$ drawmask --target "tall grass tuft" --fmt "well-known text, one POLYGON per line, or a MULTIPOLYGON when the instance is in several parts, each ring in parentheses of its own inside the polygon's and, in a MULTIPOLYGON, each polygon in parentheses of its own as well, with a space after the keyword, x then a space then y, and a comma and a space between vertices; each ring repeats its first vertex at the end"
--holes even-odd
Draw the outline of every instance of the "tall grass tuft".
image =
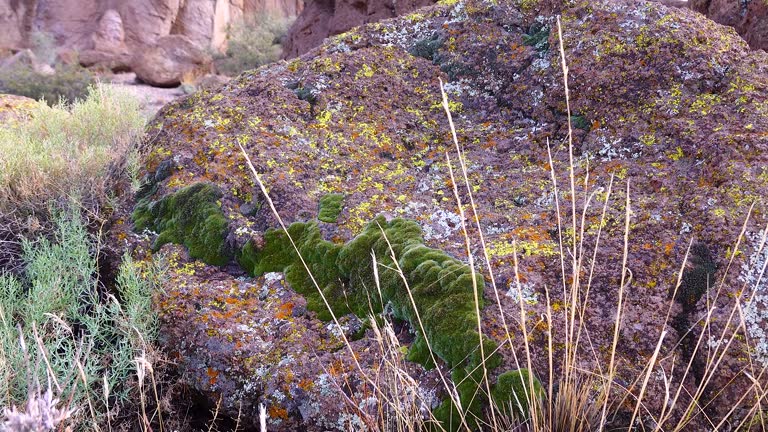
MULTIPOLYGON (((502 324, 507 335, 522 334, 514 344, 510 337, 500 349, 509 351, 517 368, 534 372, 519 375, 522 392, 507 406, 487 405, 484 419, 461 418, 459 430, 472 430, 474 421, 481 422, 482 430, 494 432, 589 432, 613 430, 632 431, 686 431, 703 422, 712 431, 750 430, 767 431, 768 427, 765 411, 768 404, 768 389, 764 385, 767 369, 754 364, 743 372, 753 384, 744 388, 741 400, 727 401, 733 406, 720 418, 709 418, 705 411, 707 407, 706 391, 713 378, 724 368, 725 353, 739 340, 748 340, 743 309, 749 308, 763 279, 768 262, 753 271, 758 281, 750 286, 746 284, 729 300, 728 322, 715 324, 712 317, 724 292, 725 276, 714 287, 704 315, 687 330, 697 336, 691 357, 682 371, 662 367, 662 362, 676 355, 665 343, 672 325, 669 312, 665 322, 660 323, 654 349, 632 383, 620 383, 617 379, 620 335, 629 286, 633 277, 628 265, 632 215, 631 184, 621 185, 625 196, 617 202, 612 196, 614 178, 597 190, 576 183, 567 63, 558 19, 558 32, 569 133, 565 143, 569 158, 567 184, 559 186, 551 153, 548 149, 559 244, 561 286, 546 288, 547 307, 543 317, 548 329, 545 346, 532 347, 528 334, 531 324, 525 319, 533 312, 525 300, 519 276, 517 252, 513 257, 515 284, 511 292, 516 296, 519 311, 509 311, 502 307, 473 195, 473 188, 468 176, 463 152, 457 138, 447 99, 443 91, 443 103, 456 150, 446 156, 459 212, 474 225, 478 238, 470 240, 467 228, 463 226, 468 260, 472 263, 475 247, 484 254, 484 271, 490 281, 502 324), (586 318, 598 251, 601 245, 602 228, 610 205, 617 205, 623 214, 623 253, 619 256, 620 282, 616 289, 613 326, 610 330, 611 342, 606 353, 597 353, 591 345, 590 332, 605 329, 591 329, 586 318), (597 232, 587 236, 586 210, 594 206, 601 217, 597 232), (705 368, 702 377, 691 384, 693 357, 704 358, 705 368), (660 377, 665 384, 662 394, 648 395, 650 376, 660 377), (557 314, 550 302, 550 288, 562 294, 564 305, 557 314), (652 397, 664 400, 662 412, 651 412, 645 402, 652 397), (545 369, 533 360, 534 351, 546 356, 545 369), (562 203, 559 189, 567 187, 569 199, 562 203), (605 198, 602 204, 596 204, 598 192, 605 198), (461 195, 469 198, 466 207, 461 201, 461 195), (541 387, 533 378, 534 374, 544 383, 541 387), (593 241, 591 254, 586 241, 593 241)), ((421 409, 424 403, 406 370, 403 355, 385 320, 383 326, 372 318, 374 339, 379 343, 381 366, 376 373, 365 372, 358 364, 350 344, 345 339, 346 347, 363 378, 374 390, 379 403, 378 416, 370 416, 363 419, 372 431, 446 431, 428 410, 421 409)), ((240 148, 273 213, 290 239, 290 235, 245 150, 240 148)), ((492 400, 492 377, 483 364, 483 376, 478 388, 485 400, 492 400)), ((445 395, 460 404, 454 384, 441 375, 445 395)), ((768 242, 768 226, 760 242, 759 255, 768 242)), ((744 238, 746 222, 732 250, 737 250, 744 238)), ((407 278, 398 268, 405 289, 410 293, 407 278)), ((683 262, 675 290, 681 286, 683 262)), ((671 296, 669 308, 673 308, 676 295, 671 296)), ((483 324, 477 311, 480 334, 483 324)), ((418 319, 419 305, 413 304, 418 319)), ((339 322, 331 310, 334 325, 339 322)), ((352 408, 361 401, 349 401, 352 408)), ((732 268, 734 254, 726 272, 732 268)), ((487 359, 491 353, 480 352, 487 359)), ((323 300, 323 291, 316 285, 323 300)))

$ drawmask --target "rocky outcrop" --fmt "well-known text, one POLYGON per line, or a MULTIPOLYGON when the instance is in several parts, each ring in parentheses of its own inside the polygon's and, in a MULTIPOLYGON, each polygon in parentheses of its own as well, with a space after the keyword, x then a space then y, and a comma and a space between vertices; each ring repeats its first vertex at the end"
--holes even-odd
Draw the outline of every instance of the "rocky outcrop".
POLYGON ((321 44, 325 38, 340 34, 356 26, 402 15, 423 6, 433 4, 436 0, 407 0, 403 1, 383 0, 313 0, 308 3, 289 31, 283 49, 283 58, 292 58, 300 55, 321 44))
POLYGON ((721 24, 733 27, 749 44, 754 49, 762 49, 768 51, 768 3, 764 0, 691 0, 689 4, 692 9, 702 13, 711 19, 721 24))
POLYGON ((575 364, 590 377, 603 376, 610 363, 617 371, 610 383, 618 412, 607 429, 626 430, 633 408, 617 402, 634 399, 647 376, 640 423, 665 429, 704 430, 726 418, 735 425, 748 416, 756 379, 764 388, 768 363, 768 286, 760 274, 767 259, 763 231, 768 221, 768 139, 768 53, 753 50, 733 31, 690 10, 633 0, 574 1, 562 14, 564 44, 570 70, 570 114, 567 110, 554 17, 529 9, 531 2, 469 0, 425 8, 406 16, 360 27, 331 39, 307 55, 244 74, 214 91, 199 92, 166 106, 150 125, 151 147, 146 149, 144 182, 133 217, 138 258, 161 249, 171 261, 166 289, 157 295, 164 344, 192 385, 228 414, 256 427, 259 403, 267 406, 269 431, 359 430, 366 415, 387 410, 373 387, 384 355, 364 322, 370 313, 402 326, 396 335, 406 356, 404 375, 415 382, 420 407, 448 423, 453 408, 434 373, 439 370, 456 383, 468 410, 480 416, 487 400, 477 388, 479 352, 487 352, 491 392, 510 395, 509 378, 524 363, 548 387, 551 358, 554 378, 563 375, 562 360, 575 342, 564 329, 570 303, 578 302, 579 347, 575 364), (444 80, 469 183, 450 177, 461 171, 441 101, 439 80, 444 80), (294 242, 288 241, 241 155, 240 146, 249 154, 294 242), (473 279, 464 240, 464 222, 479 276, 473 279), (483 337, 478 336, 472 285, 477 284, 483 337), (612 349, 618 301, 623 305, 614 360, 612 349), (668 406, 665 396, 680 389, 681 400, 668 406), (685 409, 701 385, 697 407, 685 409), (326 303, 341 321, 340 329, 331 319, 326 303), (465 203, 463 219, 453 194, 465 203), (630 243, 623 243, 626 216, 630 243), (468 208, 470 191, 476 210, 468 208))
POLYGON ((136 54, 131 62, 131 67, 138 79, 153 86, 168 87, 179 85, 183 80, 193 81, 211 71, 212 58, 189 38, 181 35, 171 35, 160 38, 153 47, 144 50, 136 54))
POLYGON ((0 124, 9 125, 20 120, 27 118, 35 108, 39 105, 37 101, 26 97, 6 94, 0 94, 0 124))
POLYGON ((28 70, 40 75, 53 75, 55 72, 53 68, 49 65, 40 61, 31 50, 26 49, 18 52, 10 57, 0 60, 0 75, 6 76, 10 76, 14 70, 18 70, 23 69, 28 70))
POLYGON ((0 36, 0 50, 17 50, 31 46, 32 29, 49 33, 54 37, 56 48, 63 51, 75 50, 81 53, 81 62, 87 66, 100 65, 116 70, 126 69, 132 57, 146 49, 155 46, 160 39, 169 35, 183 35, 203 50, 223 50, 226 45, 226 27, 243 17, 265 14, 272 14, 283 17, 296 16, 301 11, 302 3, 297 0, 247 1, 239 0, 141 0, 131 1, 109 0, 0 0, 0 27, 4 30, 0 36))
POLYGON ((0 34, 0 53, 5 50, 18 49, 25 46, 28 18, 34 11, 35 0, 13 2, 5 0, 0 1, 0 26, 3 30, 0 34))
POLYGON ((103 14, 98 23, 97 29, 91 36, 93 44, 92 48, 82 51, 79 55, 79 61, 86 66, 99 65, 105 66, 110 69, 116 72, 124 71, 130 69, 130 64, 132 56, 131 51, 126 43, 125 32, 122 18, 118 11, 110 9, 103 14))

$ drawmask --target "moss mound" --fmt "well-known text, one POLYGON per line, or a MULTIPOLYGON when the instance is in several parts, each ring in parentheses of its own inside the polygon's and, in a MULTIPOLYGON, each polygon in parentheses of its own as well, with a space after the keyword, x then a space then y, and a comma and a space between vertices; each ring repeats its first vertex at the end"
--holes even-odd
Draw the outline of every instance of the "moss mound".
MULTIPOLYGON (((398 218, 388 222, 381 215, 369 223, 360 234, 344 245, 335 244, 323 239, 316 223, 294 222, 287 230, 333 312, 338 316, 351 313, 361 316, 381 312, 384 304, 390 304, 394 317, 407 321, 417 334, 408 354, 408 359, 434 368, 429 348, 453 370, 456 382, 463 381, 459 389, 466 407, 478 415, 483 398, 475 396, 481 377, 480 337, 477 331, 474 301, 472 272, 469 266, 443 252, 425 245, 421 229, 416 222, 398 218), (398 267, 402 270, 411 293, 409 294, 398 267), (419 318, 425 333, 420 332, 419 318), (374 255, 377 268, 374 272, 374 255)), ((239 256, 240 265, 255 276, 268 272, 282 272, 293 289, 307 298, 309 310, 317 312, 320 319, 329 320, 331 315, 299 256, 282 230, 270 229, 265 234, 263 247, 259 249, 249 242, 239 256)), ((439 411, 439 418, 451 427, 449 419, 455 417, 455 407, 447 401, 439 411)), ((482 337, 485 353, 494 352, 495 342, 482 337)), ((484 283, 481 275, 476 274, 476 284, 481 302, 484 283)), ((500 359, 495 356, 486 360, 487 368, 492 369, 500 365, 500 359)))
POLYGON ((342 203, 345 196, 341 194, 327 194, 320 199, 319 208, 318 219, 323 222, 330 223, 335 223, 343 208, 342 203))
POLYGON ((527 368, 503 373, 498 378, 497 383, 491 390, 493 402, 500 411, 506 415, 520 418, 528 415, 531 399, 544 397, 544 390, 537 378, 531 374, 527 368))
POLYGON ((166 243, 182 244, 188 248, 190 256, 212 265, 225 265, 232 257, 232 251, 225 241, 230 227, 219 203, 222 193, 218 187, 209 183, 196 183, 154 202, 141 201, 135 209, 132 217, 136 230, 151 229, 159 234, 152 247, 156 250, 166 243))

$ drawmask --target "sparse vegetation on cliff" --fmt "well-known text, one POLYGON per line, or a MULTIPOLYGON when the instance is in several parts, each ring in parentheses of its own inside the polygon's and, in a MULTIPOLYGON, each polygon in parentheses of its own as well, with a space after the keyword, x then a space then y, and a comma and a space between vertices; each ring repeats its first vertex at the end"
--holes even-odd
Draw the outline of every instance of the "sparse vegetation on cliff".
POLYGON ((216 68, 220 73, 231 76, 235 76, 244 71, 257 68, 261 66, 279 60, 282 41, 294 19, 268 15, 261 15, 242 20, 230 26, 227 33, 227 48, 224 56, 219 56, 215 61, 216 68))
POLYGON ((48 73, 42 73, 32 66, 24 64, 19 64, 0 71, 0 93, 6 93, 29 97, 36 100, 42 100, 52 107, 62 103, 70 103, 87 98, 89 93, 88 89, 96 84, 96 77, 88 70, 76 64, 58 64, 48 73))

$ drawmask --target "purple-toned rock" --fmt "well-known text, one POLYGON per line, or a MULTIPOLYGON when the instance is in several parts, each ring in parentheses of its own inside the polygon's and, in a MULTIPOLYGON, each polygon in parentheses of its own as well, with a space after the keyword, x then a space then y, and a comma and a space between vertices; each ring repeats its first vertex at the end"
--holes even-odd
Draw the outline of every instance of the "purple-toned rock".
MULTIPOLYGON (((550 336, 556 377, 561 376, 564 353, 574 342, 563 329, 574 291, 580 307, 578 369, 604 375, 611 356, 620 286, 624 282, 612 396, 635 398, 650 367, 640 422, 672 430, 684 418, 684 430, 704 430, 725 419, 732 424, 749 420, 755 378, 764 386, 768 361, 768 288, 759 272, 766 259, 760 238, 768 219, 768 135, 768 53, 753 50, 733 31, 689 10, 634 0, 577 1, 562 10, 564 46, 570 70, 570 118, 566 106, 555 18, 537 11, 558 9, 555 3, 464 1, 427 7, 406 16, 361 27, 334 37, 305 56, 246 73, 213 91, 196 93, 165 107, 148 127, 154 143, 144 160, 148 185, 140 217, 167 207, 194 191, 208 191, 203 220, 220 231, 182 229, 194 216, 158 222, 162 240, 185 241, 198 256, 206 256, 196 233, 223 252, 208 259, 227 266, 211 267, 180 257, 160 305, 167 348, 179 353, 180 367, 192 384, 214 401, 222 394, 222 411, 236 417, 241 402, 252 414, 260 402, 268 405, 270 430, 324 430, 349 427, 344 394, 359 407, 365 400, 361 377, 354 369, 342 369, 353 388, 328 394, 342 409, 321 405, 327 423, 307 414, 307 401, 322 401, 323 394, 302 393, 280 365, 298 364, 290 370, 319 387, 336 360, 349 368, 351 357, 334 339, 311 291, 305 290, 307 313, 280 312, 284 304, 303 305, 295 290, 307 288, 296 267, 284 266, 273 228, 278 226, 238 150, 241 144, 252 158, 284 222, 316 222, 300 239, 331 295, 356 299, 353 276, 365 273, 366 263, 350 269, 344 265, 371 256, 365 248, 355 257, 333 255, 346 241, 376 238, 365 226, 378 215, 417 222, 421 237, 411 232, 401 260, 410 284, 438 274, 422 255, 467 261, 462 223, 466 221, 477 269, 485 274, 482 326, 489 343, 499 347, 500 365, 489 370, 491 385, 525 358, 528 338, 532 371, 548 388, 550 336), (487 253, 482 253, 472 211, 461 220, 445 153, 451 154, 454 173, 460 170, 440 97, 439 80, 444 80, 487 253), (629 215, 628 271, 623 271, 625 215, 629 215), (664 403, 668 388, 682 397, 671 409, 664 403), (699 409, 684 409, 700 385, 699 409), (568 144, 568 123, 574 126, 572 156, 568 144), (236 262, 259 276, 247 278, 236 262), (711 358, 719 358, 714 370, 706 365, 711 358), (494 269, 494 287, 485 264, 494 269), (651 363, 657 344, 661 355, 651 363)), ((452 298, 450 271, 424 290, 429 324, 472 307, 466 301, 454 302, 455 309, 430 308, 438 298, 452 298)), ((368 368, 381 355, 371 348, 371 331, 353 343, 359 363, 368 368)), ((473 347, 459 336, 453 346, 440 338, 453 330, 448 324, 427 328, 429 342, 459 350, 473 347)), ((412 333, 420 334, 396 293, 386 295, 392 314, 400 313, 412 333)), ((418 364, 410 364, 410 375, 425 390, 438 388, 418 364)), ((614 428, 627 427, 633 409, 617 403, 614 428)), ((438 354, 438 369, 448 374, 449 348, 438 354)), ((461 179, 458 190, 464 204, 470 199, 461 179)), ((383 273, 387 257, 385 253, 376 255, 383 273)), ((404 342, 415 353, 419 339, 404 342)))
POLYGON ((164 87, 170 87, 178 85, 184 80, 192 81, 196 78, 202 76, 211 71, 212 59, 208 53, 185 36, 177 35, 171 35, 159 39, 156 45, 142 51, 133 57, 130 68, 135 72, 138 79, 153 86, 164 87))
POLYGON ((691 0, 689 3, 691 8, 704 14, 711 19, 721 24, 734 27, 738 33, 744 37, 753 49, 762 49, 768 51, 768 2, 760 0, 691 0))

